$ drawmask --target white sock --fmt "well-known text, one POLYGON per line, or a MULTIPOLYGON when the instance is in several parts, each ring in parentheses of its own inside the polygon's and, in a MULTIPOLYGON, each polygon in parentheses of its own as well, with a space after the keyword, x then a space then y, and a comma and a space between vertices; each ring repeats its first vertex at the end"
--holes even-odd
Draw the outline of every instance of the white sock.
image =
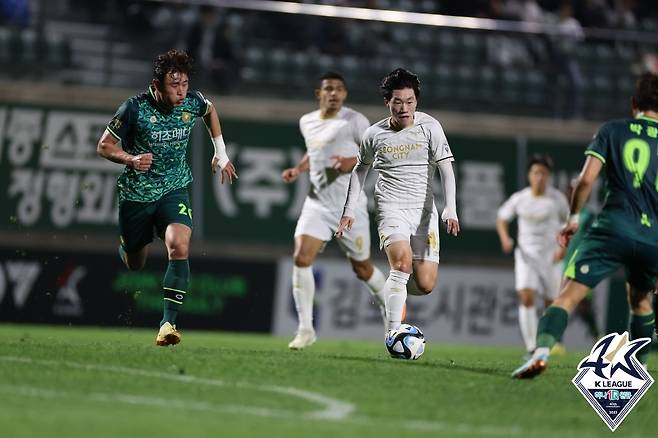
POLYGON ((521 333, 528 352, 534 351, 536 347, 536 340, 538 321, 537 313, 535 307, 533 306, 528 307, 521 304, 518 308, 519 322, 521 333))
POLYGON ((312 267, 301 267, 293 266, 293 273, 292 277, 293 289, 293 296, 295 303, 298 316, 298 326, 299 330, 308 330, 313 329, 313 305, 315 289, 315 284, 312 269, 312 267))
POLYGON ((374 267, 373 272, 371 276, 366 282, 367 285, 377 305, 381 307, 385 306, 385 301, 384 292, 385 288, 386 278, 380 270, 376 267, 374 267))
POLYGON ((388 328, 395 331, 401 324, 403 310, 407 295, 406 285, 410 275, 401 271, 391 270, 385 284, 384 293, 386 297, 386 314, 388 322, 388 328))

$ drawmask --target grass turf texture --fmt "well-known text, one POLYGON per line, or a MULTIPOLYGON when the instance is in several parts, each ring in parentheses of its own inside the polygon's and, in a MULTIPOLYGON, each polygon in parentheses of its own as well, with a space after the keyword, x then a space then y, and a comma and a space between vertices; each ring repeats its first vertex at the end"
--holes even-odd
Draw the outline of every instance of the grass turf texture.
MULTIPOLYGON (((532 382, 511 380, 510 372, 521 363, 521 348, 438 345, 429 340, 425 354, 419 361, 401 361, 388 358, 383 342, 320 340, 306 351, 292 352, 287 349, 288 339, 265 336, 185 331, 180 346, 163 348, 153 346, 155 330, 0 325, 0 421, 3 437, 126 437, 159 436, 200 437, 402 437, 411 436, 516 437, 595 437, 613 435, 571 383, 577 364, 586 352, 571 352, 562 357, 552 358, 548 372, 532 382)), ((615 436, 654 436, 658 388, 652 387, 615 432, 615 436)), ((649 373, 658 377, 658 356, 651 354, 649 373)))

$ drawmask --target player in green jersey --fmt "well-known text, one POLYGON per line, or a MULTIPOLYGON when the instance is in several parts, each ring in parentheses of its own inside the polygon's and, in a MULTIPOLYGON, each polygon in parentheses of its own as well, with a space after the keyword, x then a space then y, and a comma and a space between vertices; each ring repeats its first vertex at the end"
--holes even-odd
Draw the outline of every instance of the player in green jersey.
MULTIPOLYGON (((593 225, 569 261, 565 274, 567 280, 560 295, 546 311, 539 323, 536 348, 534 356, 511 374, 517 378, 531 378, 546 370, 550 347, 563 335, 567 323, 568 315, 591 289, 621 266, 625 268, 629 303, 631 310, 630 334, 632 339, 651 338, 655 321, 651 300, 658 276, 658 76, 646 72, 637 81, 632 99, 633 118, 610 121, 602 126, 585 152, 586 158, 571 199, 570 219, 559 235, 559 243, 565 247, 578 229, 579 214, 591 191, 592 185, 603 168, 607 176, 605 204, 593 225)), ((649 346, 645 345, 635 356, 645 365, 648 358, 649 346)))
POLYGON ((185 297, 190 276, 188 256, 192 227, 192 215, 187 188, 193 177, 186 158, 190 134, 197 118, 202 117, 216 149, 211 164, 212 172, 221 171, 221 183, 237 178, 236 170, 227 155, 217 112, 211 102, 204 98, 202 94, 188 89, 192 60, 185 52, 171 50, 156 57, 152 81, 145 92, 130 98, 121 105, 98 142, 97 152, 101 157, 126 166, 118 179, 120 244, 119 251, 123 263, 132 271, 143 268, 154 233, 164 241, 168 252, 168 266, 163 280, 164 313, 155 345, 164 346, 179 343, 181 338, 176 326, 176 317, 185 297))

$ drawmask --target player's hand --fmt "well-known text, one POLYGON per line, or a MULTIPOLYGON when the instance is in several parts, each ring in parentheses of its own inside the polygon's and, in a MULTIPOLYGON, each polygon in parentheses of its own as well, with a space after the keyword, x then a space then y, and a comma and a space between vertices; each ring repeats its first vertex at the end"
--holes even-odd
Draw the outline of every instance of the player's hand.
POLYGON ((571 239, 576 232, 578 228, 578 223, 572 223, 564 226, 558 235, 557 239, 558 243, 561 247, 566 248, 568 245, 571 239))
POLYGON ((283 171, 281 175, 283 180, 287 183, 291 183, 295 181, 298 177, 300 173, 299 169, 295 167, 291 168, 288 168, 283 171))
POLYGON ((152 153, 147 153, 143 154, 137 155, 131 158, 128 164, 136 170, 139 171, 148 171, 152 164, 153 160, 152 153))
POLYGON ((337 170, 341 173, 350 173, 354 167, 356 163, 356 157, 347 157, 335 155, 330 157, 334 162, 332 166, 336 170, 337 170))
POLYGON ((347 216, 343 216, 340 221, 339 226, 335 233, 335 237, 338 238, 342 238, 345 231, 350 231, 354 222, 354 218, 352 217, 347 216))
POLYGON ((446 228, 448 233, 454 236, 457 236, 460 231, 460 227, 459 223, 457 219, 447 219, 444 223, 446 224, 446 228))
MULTIPOLYGON (((227 180, 231 185, 234 178, 238 180, 238 176, 235 168, 232 162, 228 161, 224 168, 221 170, 221 174, 220 183, 223 184, 227 180)), ((216 170, 213 170, 213 174, 216 173, 216 170)), ((215 163, 215 159, 213 159, 213 164, 215 163)))
POLYGON ((512 251, 514 247, 514 239, 508 237, 507 239, 501 240, 501 248, 503 253, 506 254, 510 254, 512 251))

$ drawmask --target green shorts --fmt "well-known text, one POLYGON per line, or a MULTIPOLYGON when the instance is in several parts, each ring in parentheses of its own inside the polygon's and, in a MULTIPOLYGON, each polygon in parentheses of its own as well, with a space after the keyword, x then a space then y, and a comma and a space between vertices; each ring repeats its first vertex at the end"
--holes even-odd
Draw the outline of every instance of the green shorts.
POLYGON ((593 288, 602 280, 612 274, 621 266, 625 267, 626 280, 634 288, 641 291, 654 290, 658 276, 658 247, 641 242, 628 237, 613 233, 601 228, 592 228, 585 236, 582 242, 578 246, 568 263, 565 273, 566 277, 593 288))
POLYGON ((153 241, 155 235, 163 238, 167 226, 172 223, 180 223, 192 228, 192 211, 187 190, 183 188, 167 193, 160 200, 149 202, 123 201, 119 203, 119 224, 121 244, 126 253, 135 253, 153 241))

